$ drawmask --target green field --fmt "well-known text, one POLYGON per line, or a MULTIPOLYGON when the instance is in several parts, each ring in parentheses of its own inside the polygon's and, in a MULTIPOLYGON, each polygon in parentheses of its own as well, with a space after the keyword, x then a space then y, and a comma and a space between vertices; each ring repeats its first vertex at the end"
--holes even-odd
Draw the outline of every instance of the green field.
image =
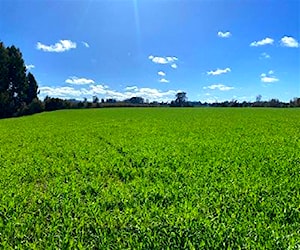
POLYGON ((25 117, 0 120, 0 249, 7 249, 161 249, 300 249, 300 109, 276 109, 152 108, 104 109, 74 110, 49 112, 25 117))

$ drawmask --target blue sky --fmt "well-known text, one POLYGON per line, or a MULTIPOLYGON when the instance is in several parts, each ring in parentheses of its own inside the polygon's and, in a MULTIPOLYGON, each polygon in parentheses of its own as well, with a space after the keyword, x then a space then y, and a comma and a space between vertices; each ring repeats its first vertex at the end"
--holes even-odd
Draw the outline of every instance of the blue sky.
POLYGON ((300 1, 296 0, 248 0, 241 1, 231 0, 176 0, 84 0, 52 1, 36 0, 1 0, 0 5, 0 39, 6 46, 15 45, 21 49, 28 70, 34 74, 40 87, 40 99, 47 95, 62 98, 75 98, 81 100, 85 97, 91 100, 93 95, 103 98, 115 98, 120 100, 134 96, 140 96, 151 101, 171 101, 178 91, 186 91, 189 100, 207 102, 230 100, 253 101, 259 93, 264 101, 275 97, 286 102, 300 94, 300 1))

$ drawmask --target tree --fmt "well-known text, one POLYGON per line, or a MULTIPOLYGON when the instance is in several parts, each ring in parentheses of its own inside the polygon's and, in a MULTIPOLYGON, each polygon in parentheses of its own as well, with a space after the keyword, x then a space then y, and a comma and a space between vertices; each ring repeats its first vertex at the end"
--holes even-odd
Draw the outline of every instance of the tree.
POLYGON ((9 58, 8 65, 8 81, 9 87, 8 85, 8 90, 10 97, 14 100, 16 109, 20 108, 22 102, 25 102, 26 96, 27 83, 26 82, 26 69, 24 61, 22 57, 22 52, 14 46, 12 46, 7 48, 9 58))
POLYGON ((26 92, 25 99, 26 100, 24 100, 26 104, 30 104, 33 100, 37 98, 38 92, 38 86, 34 76, 29 72, 26 78, 26 82, 25 87, 26 87, 25 92, 26 92))
POLYGON ((9 95, 8 90, 9 84, 8 86, 9 81, 8 78, 8 64, 9 60, 8 53, 6 48, 2 42, 0 42, 0 117, 4 117, 8 116, 11 111, 11 104, 12 100, 9 95))
POLYGON ((124 100, 124 102, 128 103, 137 104, 143 104, 144 103, 144 99, 141 97, 132 97, 129 99, 124 100))
POLYGON ((280 107, 281 105, 280 101, 277 99, 274 98, 270 100, 268 104, 268 106, 273 107, 280 107))
POLYGON ((60 99, 58 98, 52 98, 48 96, 46 96, 44 100, 44 104, 46 112, 47 111, 52 111, 61 109, 65 109, 70 108, 71 104, 69 101, 60 99))
POLYGON ((93 96, 93 103, 98 103, 99 102, 99 98, 97 96, 93 96))
POLYGON ((259 94, 259 95, 256 96, 256 102, 261 102, 262 97, 263 96, 259 94))
POLYGON ((0 42, 0 79, 0 93, 7 91, 8 87, 8 63, 9 59, 8 55, 7 50, 2 42, 0 42))
POLYGON ((26 74, 26 69, 22 54, 20 50, 14 46, 9 47, 5 47, 3 43, 0 41, 0 117, 6 117, 28 113, 29 105, 34 101, 35 108, 29 108, 32 110, 37 110, 36 106, 40 104, 37 97, 38 92, 38 86, 36 81, 34 77, 31 73, 26 74))
POLYGON ((180 92, 176 94, 176 98, 175 103, 177 103, 181 104, 185 102, 186 102, 187 99, 186 94, 185 92, 180 92))
POLYGON ((300 98, 296 97, 294 98, 292 98, 294 99, 290 101, 290 106, 293 107, 300 107, 300 98))
POLYGON ((175 106, 184 106, 187 100, 186 93, 184 92, 178 92, 176 95, 175 103, 174 101, 175 106))

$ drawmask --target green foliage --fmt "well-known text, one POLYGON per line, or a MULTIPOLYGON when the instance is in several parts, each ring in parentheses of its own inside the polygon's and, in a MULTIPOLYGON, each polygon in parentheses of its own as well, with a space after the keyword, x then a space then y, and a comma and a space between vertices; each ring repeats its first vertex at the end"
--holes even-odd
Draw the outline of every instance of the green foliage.
POLYGON ((37 97, 38 91, 38 85, 36 81, 34 75, 29 72, 26 77, 26 95, 24 101, 25 99, 26 104, 30 104, 33 100, 39 98, 37 97))
POLYGON ((30 109, 31 104, 37 97, 37 90, 38 88, 37 83, 34 77, 31 73, 26 74, 26 69, 22 54, 20 50, 14 46, 9 47, 5 47, 3 43, 0 43, 0 118, 5 117, 16 116, 26 114, 21 111, 30 109))
POLYGON ((28 117, 0 120, 0 248, 7 249, 205 249, 299 249, 300 245, 300 154, 299 127, 300 109, 225 109, 204 108, 200 109, 140 108, 72 110, 43 113, 28 117))

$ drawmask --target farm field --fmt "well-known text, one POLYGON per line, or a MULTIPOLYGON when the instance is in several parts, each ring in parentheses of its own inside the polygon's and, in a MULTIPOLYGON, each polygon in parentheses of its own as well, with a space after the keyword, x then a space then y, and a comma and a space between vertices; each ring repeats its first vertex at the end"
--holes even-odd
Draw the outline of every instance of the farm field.
POLYGON ((300 249, 300 109, 201 108, 112 108, 108 109, 68 110, 43 113, 31 116, 0 120, 0 249, 196 249, 300 249))

